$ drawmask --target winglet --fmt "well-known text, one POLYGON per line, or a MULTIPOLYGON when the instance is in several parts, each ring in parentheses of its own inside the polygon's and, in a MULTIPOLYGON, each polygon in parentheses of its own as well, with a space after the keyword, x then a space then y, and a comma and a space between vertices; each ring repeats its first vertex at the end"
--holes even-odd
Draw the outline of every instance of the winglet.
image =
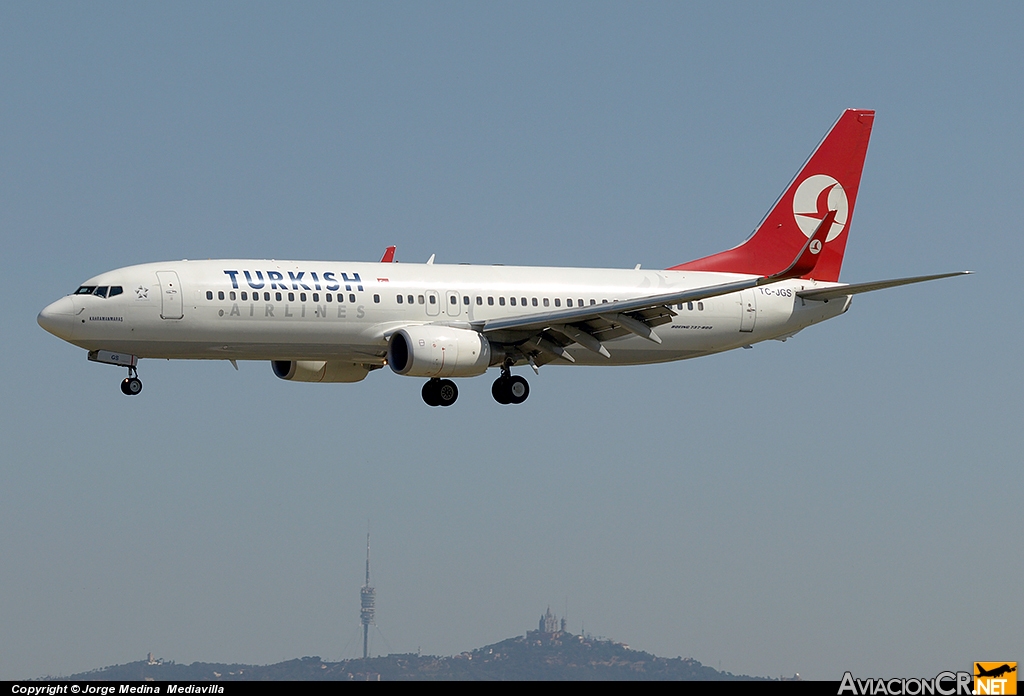
POLYGON ((387 247, 379 263, 393 263, 395 255, 396 250, 396 246, 392 245, 387 247))
POLYGON ((816 265, 821 251, 824 245, 826 236, 831 229, 837 213, 837 210, 829 210, 810 238, 805 244, 799 254, 785 270, 766 277, 764 282, 771 282, 791 278, 798 278, 810 274, 816 265))

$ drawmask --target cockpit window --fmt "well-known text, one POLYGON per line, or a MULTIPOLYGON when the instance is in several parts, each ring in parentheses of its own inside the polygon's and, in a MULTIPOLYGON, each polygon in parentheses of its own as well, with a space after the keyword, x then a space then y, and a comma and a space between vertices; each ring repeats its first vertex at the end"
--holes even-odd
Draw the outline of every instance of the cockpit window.
POLYGON ((73 293, 76 295, 93 295, 104 298, 108 298, 123 294, 123 286, 81 286, 73 293))

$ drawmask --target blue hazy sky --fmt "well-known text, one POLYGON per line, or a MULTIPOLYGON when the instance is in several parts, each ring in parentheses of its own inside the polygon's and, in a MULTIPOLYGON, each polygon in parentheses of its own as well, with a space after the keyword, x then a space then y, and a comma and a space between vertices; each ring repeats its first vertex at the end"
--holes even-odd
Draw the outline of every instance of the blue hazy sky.
POLYGON ((0 321, 0 679, 62 674, 156 655, 177 661, 272 662, 305 655, 354 657, 366 526, 371 519, 379 626, 373 650, 451 654, 526 632, 549 604, 569 624, 664 656, 687 656, 736 673, 838 679, 847 668, 859 676, 928 676, 978 660, 1024 659, 1019 603, 1022 560, 1021 453, 1024 437, 1018 278, 1022 254, 1024 6, 1018 3, 464 3, 7 3, 0 5, 0 260, 6 294, 0 321), (99 364, 36 326, 37 311, 98 272, 145 261, 216 257, 376 260, 387 244, 398 244, 398 260, 615 267, 665 267, 732 246, 744 239, 841 111, 848 106, 878 110, 842 277, 852 282, 966 269, 977 275, 856 297, 850 313, 782 342, 682 363, 632 368, 542 368, 525 406, 504 408, 491 401, 490 376, 464 381, 453 409, 428 409, 419 398, 421 382, 381 370, 356 385, 293 385, 274 378, 267 363, 143 361, 144 394, 129 400, 118 391, 123 370, 99 364))

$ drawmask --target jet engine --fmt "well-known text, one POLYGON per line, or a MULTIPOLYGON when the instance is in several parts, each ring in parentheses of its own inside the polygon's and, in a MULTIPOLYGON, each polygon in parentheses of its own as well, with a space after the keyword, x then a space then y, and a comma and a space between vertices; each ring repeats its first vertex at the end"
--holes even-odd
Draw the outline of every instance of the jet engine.
POLYGON ((388 363, 394 372, 401 375, 421 377, 468 377, 482 375, 490 365, 491 353, 489 341, 476 331, 433 325, 415 325, 403 328, 394 333, 389 340, 387 355, 388 363))
POLYGON ((274 373, 279 378, 290 381, 303 382, 357 382, 363 380, 369 372, 368 368, 362 364, 338 361, 286 361, 276 360, 271 362, 274 373))

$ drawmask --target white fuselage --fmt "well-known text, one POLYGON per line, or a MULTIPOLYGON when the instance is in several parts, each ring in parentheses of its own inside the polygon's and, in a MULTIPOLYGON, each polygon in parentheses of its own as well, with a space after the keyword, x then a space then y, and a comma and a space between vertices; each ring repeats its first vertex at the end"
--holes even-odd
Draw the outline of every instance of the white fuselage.
MULTIPOLYGON (((384 364, 389 334, 402 327, 417 324, 442 324, 470 329, 488 320, 515 317, 719 284, 751 277, 734 274, 678 271, 260 260, 209 260, 146 264, 109 271, 87 281, 82 287, 120 287, 121 293, 107 298, 88 293, 66 296, 44 309, 39 320, 51 332, 81 348, 124 352, 143 358, 262 360, 341 360, 372 365, 384 364)), ((795 291, 838 284, 795 279, 671 307, 677 316, 654 329, 661 344, 632 334, 606 341, 609 358, 575 344, 566 348, 578 364, 617 365, 663 362, 705 355, 788 335, 844 312, 850 301, 803 301, 795 291)))

